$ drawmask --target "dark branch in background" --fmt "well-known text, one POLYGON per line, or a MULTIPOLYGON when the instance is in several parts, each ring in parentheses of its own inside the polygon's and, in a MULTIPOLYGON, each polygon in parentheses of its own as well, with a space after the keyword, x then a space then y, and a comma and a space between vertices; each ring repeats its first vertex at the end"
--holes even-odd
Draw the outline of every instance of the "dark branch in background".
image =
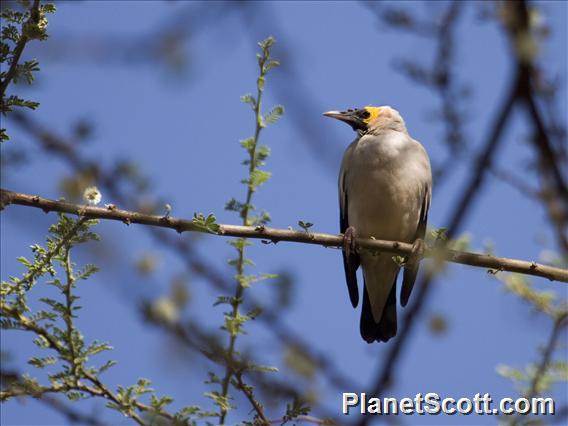
MULTIPOLYGON (((532 94, 532 88, 530 83, 532 70, 530 64, 517 60, 514 81, 502 106, 479 157, 474 171, 469 180, 461 197, 457 202, 453 213, 450 217, 448 229, 448 238, 453 238, 460 229, 473 205, 484 183, 487 171, 491 168, 498 148, 502 140, 502 135, 516 102, 525 101, 527 97, 527 91, 532 94)), ((421 281, 413 305, 406 312, 401 330, 398 337, 390 347, 386 359, 375 380, 370 392, 374 396, 382 395, 393 382, 392 378, 401 353, 406 343, 415 322, 427 300, 434 278, 433 274, 427 274, 421 281)), ((541 139, 547 140, 546 131, 533 112, 530 116, 532 123, 541 139)), ((514 12, 526 16, 526 4, 523 2, 505 3, 514 12)), ((562 181, 554 172, 559 195, 564 191, 562 181)), ((371 420, 371 416, 362 416, 357 425, 367 425, 371 420)), ((524 24, 526 32, 528 23, 526 19, 519 21, 524 24)), ((546 156, 547 161, 554 162, 554 158, 546 156)))
POLYGON ((560 143, 557 149, 553 148, 552 137, 556 128, 546 125, 536 102, 536 92, 538 85, 539 70, 533 62, 532 55, 526 53, 522 47, 533 40, 529 20, 529 13, 527 3, 523 0, 510 7, 506 7, 506 17, 503 21, 503 25, 508 32, 513 53, 516 57, 520 67, 526 68, 527 78, 523 80, 519 92, 519 97, 525 107, 534 130, 534 136, 530 138, 538 158, 537 167, 541 175, 543 192, 547 196, 545 205, 552 223, 556 229, 556 234, 560 248, 564 253, 568 253, 568 237, 566 233, 568 229, 568 191, 565 179, 560 169, 568 170, 568 160, 566 156, 566 147, 560 143))
POLYGON ((520 194, 527 196, 538 202, 543 202, 543 196, 537 188, 533 188, 530 184, 526 183, 522 178, 512 171, 494 166, 488 172, 503 182, 508 184, 512 187, 516 189, 520 194))
MULTIPOLYGON (((271 228, 263 226, 252 227, 239 225, 215 224, 216 230, 208 230, 191 220, 178 219, 170 216, 150 215, 138 212, 119 210, 115 206, 103 207, 90 207, 59 201, 55 201, 32 195, 19 193, 1 189, 1 208, 13 204, 37 208, 47 212, 54 211, 78 215, 84 218, 93 218, 120 221, 128 225, 134 223, 172 229, 180 233, 187 231, 192 232, 210 233, 216 235, 245 238, 260 239, 267 243, 276 243, 284 241, 318 245, 326 247, 343 247, 343 235, 338 235, 271 228)), ((448 249, 441 251, 437 249, 427 249, 424 256, 456 263, 502 271, 514 272, 568 282, 568 270, 540 264, 533 262, 459 251, 448 249)), ((360 238, 356 240, 357 248, 406 256, 412 254, 412 244, 402 242, 360 238)))
POLYGON ((464 2, 451 2, 440 18, 430 21, 420 21, 403 9, 379 2, 361 2, 365 7, 376 16, 381 23, 393 28, 405 31, 418 36, 433 40, 436 44, 435 55, 429 66, 424 66, 413 60, 396 58, 394 62, 394 68, 416 85, 423 86, 433 91, 439 98, 441 105, 439 109, 428 112, 444 127, 444 137, 442 141, 448 151, 447 158, 440 163, 433 165, 433 176, 437 189, 455 169, 456 159, 466 158, 468 153, 464 143, 463 126, 464 122, 463 105, 469 91, 467 87, 457 81, 454 65, 455 53, 455 45, 454 41, 455 31, 464 6, 464 2))
MULTIPOLYGON (((7 73, 4 78, 0 83, 0 97, 3 101, 6 90, 8 86, 15 77, 19 61, 22 54, 27 43, 30 39, 26 36, 25 32, 23 32, 15 48, 13 58, 7 73)), ((39 12, 40 0, 35 0, 30 10, 30 19, 31 23, 37 25, 40 17, 39 12)))
MULTIPOLYGON (((90 173, 95 181, 112 200, 133 208, 139 208, 140 204, 133 198, 124 194, 120 188, 121 176, 116 174, 114 170, 103 169, 98 162, 88 160, 80 154, 73 144, 47 130, 28 115, 15 110, 10 116, 23 130, 32 135, 34 139, 47 153, 61 158, 77 173, 90 173)), ((267 325, 267 329, 271 332, 287 346, 297 348, 318 366, 329 382, 339 389, 356 389, 361 387, 343 374, 328 355, 320 351, 288 327, 279 317, 278 312, 271 310, 265 310, 257 320, 267 325)), ((174 237, 153 227, 147 227, 147 229, 158 242, 175 253, 192 272, 202 277, 218 289, 224 292, 230 291, 232 287, 222 274, 218 273, 217 269, 200 256, 199 252, 189 241, 174 237)), ((245 306, 248 310, 262 305, 250 295, 245 301, 245 306)))

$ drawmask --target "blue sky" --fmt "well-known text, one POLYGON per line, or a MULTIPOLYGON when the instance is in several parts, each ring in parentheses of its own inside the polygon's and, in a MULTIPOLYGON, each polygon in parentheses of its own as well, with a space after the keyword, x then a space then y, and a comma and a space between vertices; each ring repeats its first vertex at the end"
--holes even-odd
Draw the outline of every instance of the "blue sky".
MULTIPOLYGON (((270 12, 277 21, 249 22, 235 5, 164 2, 61 2, 49 25, 50 39, 27 50, 42 63, 36 84, 30 89, 17 88, 42 105, 33 115, 51 129, 65 135, 76 120, 87 119, 95 123, 94 135, 80 150, 109 166, 117 157, 136 162, 152 182, 152 192, 172 204, 174 216, 191 217, 194 212, 214 212, 220 222, 237 223, 239 218, 222 208, 230 197, 242 197, 244 169, 239 163, 245 156, 237 141, 253 134, 253 116, 238 97, 254 90, 256 71, 256 42, 271 34, 279 40, 272 54, 284 63, 268 77, 265 106, 281 103, 288 109, 282 120, 264 132, 261 140, 273 150, 267 166, 274 176, 255 196, 254 204, 271 212, 273 227, 297 227, 298 219, 313 222, 315 232, 339 232, 336 179, 342 152, 354 136, 349 128, 320 116, 323 111, 374 104, 391 105, 401 112, 412 136, 423 143, 435 165, 445 159, 442 125, 428 117, 440 101, 431 91, 412 83, 393 68, 394 59, 408 57, 430 64, 435 46, 430 41, 387 28, 359 2, 275 2, 254 4, 270 12), (144 60, 145 44, 154 31, 186 20, 191 36, 182 47, 188 66, 174 72, 156 60, 144 60), (201 7, 222 14, 204 26, 184 12, 201 7), (75 49, 73 60, 58 50, 62 43, 75 49), (283 98, 291 93, 304 102, 289 106, 283 98), (132 54, 125 60, 121 53, 126 46, 132 54), (92 60, 100 55, 112 60, 92 60)), ((396 372, 396 383, 387 396, 403 397, 432 391, 455 398, 488 392, 495 398, 517 395, 509 382, 496 374, 497 364, 523 366, 537 358, 537 349, 549 334, 550 324, 508 293, 485 270, 453 265, 437 283, 421 324, 416 327, 396 372), (447 332, 440 336, 429 332, 428 317, 440 313, 450 322, 447 332)), ((78 290, 84 307, 78 323, 87 338, 108 341, 115 349, 109 356, 120 363, 105 375, 110 386, 134 384, 138 377, 149 377, 159 395, 174 395, 177 406, 194 403, 207 406, 204 364, 140 319, 137 301, 167 295, 171 278, 186 274, 182 260, 159 248, 142 227, 104 222, 96 228, 103 238, 97 253, 105 263, 102 271, 78 290), (149 276, 132 275, 131 266, 146 252, 158 257, 158 269, 149 276)), ((339 251, 312 246, 283 243, 267 246, 256 243, 248 254, 257 264, 255 272, 291 271, 296 291, 293 306, 285 312, 284 322, 329 357, 362 388, 343 391, 364 392, 388 349, 388 345, 366 345, 359 336, 359 309, 353 311, 347 297, 339 251)), ((430 216, 431 227, 444 226, 482 141, 504 95, 512 67, 506 39, 494 22, 479 19, 480 3, 468 3, 457 30, 457 79, 472 88, 472 96, 462 104, 466 109, 465 133, 468 153, 442 185, 435 186, 430 216)), ((543 249, 554 247, 543 209, 502 182, 491 178, 464 225, 476 250, 491 240, 499 255, 538 261, 543 249)), ((6 120, 13 144, 23 147, 32 162, 3 177, 2 188, 59 198, 59 180, 73 172, 63 163, 48 156, 6 120)), ((1 213, 2 278, 22 272, 15 258, 26 253, 30 244, 41 241, 56 216, 12 206, 1 213)), ((566 82, 566 3, 546 2, 537 4, 553 31, 539 55, 548 72, 566 82)), ((532 154, 526 143, 525 117, 517 112, 508 130, 497 164, 525 176, 536 187, 536 176, 525 167, 532 154)), ((222 308, 210 308, 219 292, 197 277, 189 277, 191 299, 185 314, 213 328, 222 322, 222 308)), ((2 404, 1 424, 60 424, 64 419, 32 400, 2 404)), ((254 325, 240 343, 266 347, 259 360, 282 367, 280 375, 304 383, 282 364, 281 348, 262 325, 254 325)), ((232 273, 225 261, 233 255, 223 238, 189 236, 197 240, 203 255, 229 277, 232 273)), ((33 349, 29 335, 2 331, 2 349, 10 352, 14 365, 26 370, 25 360, 33 349)), ((318 394, 327 411, 340 412, 341 393, 319 379, 304 385, 318 394)), ((424 18, 443 12, 446 3, 429 3, 404 3, 424 18)), ((98 401, 80 403, 108 421, 129 424, 98 401)), ((401 419, 408 424, 455 424, 457 417, 439 416, 401 419)), ((536 285, 567 296, 566 285, 534 279, 536 285)), ((495 419, 469 416, 458 419, 463 424, 495 424, 495 419)), ((251 290, 257 297, 271 297, 273 293, 260 284, 251 290)), ((247 415, 248 407, 238 398, 241 409, 230 420, 235 422, 247 415)), ((563 83, 559 114, 566 117, 566 87, 563 83)), ((567 402, 565 388, 553 391, 559 405, 567 402)), ((80 262, 93 262, 93 251, 78 252, 80 262)), ((103 191, 103 203, 115 203, 103 191)))

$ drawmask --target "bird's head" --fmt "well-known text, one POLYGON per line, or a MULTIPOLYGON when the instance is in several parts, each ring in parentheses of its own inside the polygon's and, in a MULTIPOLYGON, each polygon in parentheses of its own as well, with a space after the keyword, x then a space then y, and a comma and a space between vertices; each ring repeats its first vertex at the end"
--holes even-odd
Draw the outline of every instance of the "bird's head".
POLYGON ((359 109, 349 109, 345 111, 329 111, 324 113, 323 116, 334 118, 349 124, 358 134, 372 133, 371 134, 387 130, 392 130, 406 133, 406 128, 403 120, 398 111, 388 106, 374 107, 376 106, 367 106, 359 109))

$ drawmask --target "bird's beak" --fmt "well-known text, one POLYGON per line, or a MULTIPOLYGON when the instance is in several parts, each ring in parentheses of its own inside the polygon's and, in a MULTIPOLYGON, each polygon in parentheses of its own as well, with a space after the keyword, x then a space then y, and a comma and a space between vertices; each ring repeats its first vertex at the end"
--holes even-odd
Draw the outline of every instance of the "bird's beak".
POLYGON ((366 124, 357 116, 355 111, 342 111, 344 112, 336 111, 330 111, 323 113, 324 116, 337 119, 346 123, 350 125, 355 131, 359 130, 363 130, 366 128, 366 124))

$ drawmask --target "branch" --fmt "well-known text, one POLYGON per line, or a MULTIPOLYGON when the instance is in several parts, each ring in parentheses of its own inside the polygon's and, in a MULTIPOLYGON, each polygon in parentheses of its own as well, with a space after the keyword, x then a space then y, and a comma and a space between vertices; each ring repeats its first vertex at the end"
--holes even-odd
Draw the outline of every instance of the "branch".
POLYGON ((252 389, 252 387, 248 385, 243 382, 241 373, 235 375, 236 380, 235 387, 243 392, 247 399, 250 403, 257 416, 256 423, 259 423, 263 426, 269 426, 270 422, 265 415, 263 406, 255 399, 252 389))
MULTIPOLYGON (((107 207, 92 207, 79 205, 62 201, 57 201, 31 195, 0 189, 1 209, 10 204, 15 204, 42 209, 46 213, 52 211, 74 214, 87 218, 92 218, 121 221, 128 225, 133 223, 173 229, 180 233, 185 232, 205 232, 203 228, 188 220, 165 216, 152 215, 131 211, 121 210, 111 205, 107 207)), ((542 277, 552 280, 568 282, 568 269, 564 269, 541 264, 535 262, 460 251, 448 249, 427 249, 424 257, 447 260, 446 261, 500 271, 506 271, 542 277)), ((343 247, 343 235, 338 235, 262 227, 255 227, 224 224, 220 224, 216 235, 235 237, 259 239, 268 242, 276 243, 282 241, 319 245, 326 247, 343 247)), ((396 255, 410 255, 412 251, 412 244, 401 242, 361 238, 356 240, 358 248, 389 253, 396 255)))

